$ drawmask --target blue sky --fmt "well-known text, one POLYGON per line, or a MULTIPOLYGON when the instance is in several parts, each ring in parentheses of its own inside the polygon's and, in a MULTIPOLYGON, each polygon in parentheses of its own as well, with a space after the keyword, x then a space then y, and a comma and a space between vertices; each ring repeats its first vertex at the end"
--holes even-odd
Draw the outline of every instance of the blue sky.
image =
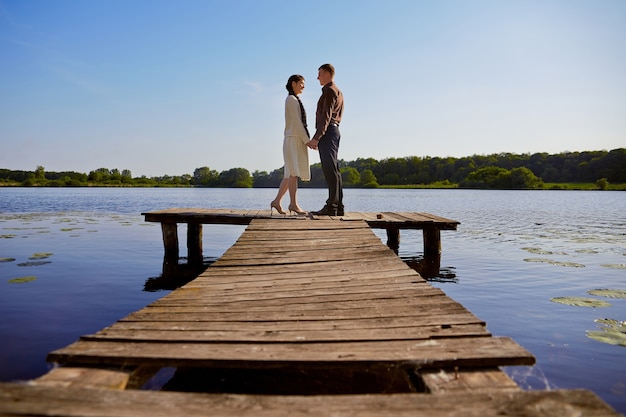
MULTIPOLYGON (((48 171, 89 171, 99 168, 131 169, 133 176, 192 175, 195 168, 207 166, 218 171, 239 167, 267 172, 282 166, 285 84, 290 74, 299 73, 307 79, 302 99, 312 125, 320 87, 316 78, 318 66, 329 61, 337 68, 335 80, 344 93, 345 105, 340 156, 344 159, 425 156, 454 157, 505 152, 520 153, 578 151, 626 147, 626 1, 622 0, 357 0, 317 1, 241 0, 0 0, 0 168, 33 170, 40 164, 48 171)), ((311 164, 320 160, 311 150, 311 164)))

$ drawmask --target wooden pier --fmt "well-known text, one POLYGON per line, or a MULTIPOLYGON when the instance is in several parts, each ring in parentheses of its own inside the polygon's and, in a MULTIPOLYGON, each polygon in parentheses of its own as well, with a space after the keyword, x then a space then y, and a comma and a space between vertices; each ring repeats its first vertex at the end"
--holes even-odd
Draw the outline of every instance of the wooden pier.
POLYGON ((0 415, 122 416, 386 416, 619 416, 589 390, 523 391, 498 367, 534 364, 534 356, 509 338, 490 335, 483 321, 430 284, 406 264, 373 233, 367 220, 307 219, 288 221, 284 218, 253 218, 237 242, 195 280, 106 328, 50 353, 48 360, 62 366, 27 384, 0 384, 0 415), (138 389, 154 374, 165 367, 177 368, 173 378, 158 392, 138 389))
POLYGON ((159 222, 162 228, 164 248, 165 252, 164 257, 163 270, 165 274, 178 265, 179 253, 179 242, 177 225, 183 223, 187 225, 187 235, 188 263, 193 266, 200 266, 203 260, 202 251, 202 224, 229 224, 248 225, 253 219, 269 219, 302 220, 337 219, 343 221, 364 221, 372 228, 386 230, 387 238, 387 245, 397 253, 399 248, 400 240, 400 230, 422 230, 423 238, 423 259, 416 268, 422 276, 429 278, 439 275, 441 255, 441 230, 456 230, 459 222, 427 213, 405 212, 380 212, 376 213, 360 212, 348 212, 343 216, 338 217, 324 216, 296 216, 273 214, 268 210, 203 209, 199 208, 175 208, 171 209, 143 213, 147 222, 159 222))

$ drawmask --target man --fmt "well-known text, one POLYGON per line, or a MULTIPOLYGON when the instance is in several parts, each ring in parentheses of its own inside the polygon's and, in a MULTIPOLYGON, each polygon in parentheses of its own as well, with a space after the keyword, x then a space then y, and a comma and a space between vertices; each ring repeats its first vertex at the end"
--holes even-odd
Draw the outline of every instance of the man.
POLYGON ((315 215, 344 216, 342 180, 338 162, 338 153, 340 138, 339 126, 342 116, 344 104, 342 93, 334 82, 335 68, 330 64, 324 64, 318 70, 318 79, 322 87, 322 95, 318 101, 316 113, 316 131, 312 138, 307 145, 312 149, 318 149, 322 168, 329 192, 329 196, 322 210, 310 212, 315 215))

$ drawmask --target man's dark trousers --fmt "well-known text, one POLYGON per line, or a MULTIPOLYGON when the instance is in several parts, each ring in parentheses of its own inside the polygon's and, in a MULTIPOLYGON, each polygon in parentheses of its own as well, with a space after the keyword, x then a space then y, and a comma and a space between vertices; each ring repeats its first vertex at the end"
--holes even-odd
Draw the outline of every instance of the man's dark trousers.
POLYGON ((338 153, 340 138, 340 133, 338 125, 330 124, 324 136, 319 140, 318 149, 322 168, 329 191, 329 196, 326 202, 326 207, 331 210, 338 210, 343 209, 343 199, 342 178, 340 172, 338 161, 338 153))

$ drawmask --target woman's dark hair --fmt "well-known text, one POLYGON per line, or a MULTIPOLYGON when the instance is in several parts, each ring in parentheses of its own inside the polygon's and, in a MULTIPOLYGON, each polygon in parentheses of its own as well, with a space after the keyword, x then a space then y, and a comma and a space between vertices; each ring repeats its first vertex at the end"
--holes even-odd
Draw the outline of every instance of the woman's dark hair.
POLYGON ((292 86, 292 82, 297 82, 305 80, 303 79, 305 78, 301 75, 295 74, 290 76, 287 82, 286 87, 290 95, 295 95, 295 93, 293 90, 292 86))

